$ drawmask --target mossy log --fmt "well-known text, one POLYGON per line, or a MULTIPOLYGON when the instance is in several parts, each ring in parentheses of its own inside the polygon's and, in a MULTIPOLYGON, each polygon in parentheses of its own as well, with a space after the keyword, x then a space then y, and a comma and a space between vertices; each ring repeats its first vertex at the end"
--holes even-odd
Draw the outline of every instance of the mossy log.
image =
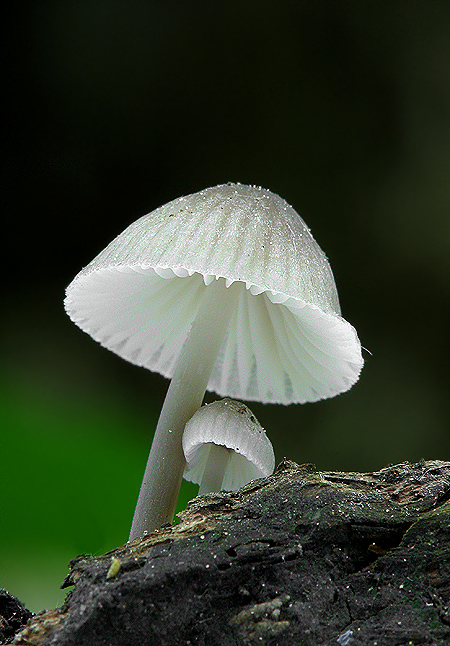
POLYGON ((435 646, 450 645, 450 462, 434 461, 393 465, 374 473, 349 473, 319 472, 310 464, 299 466, 285 459, 271 478, 254 482, 237 492, 212 494, 194 499, 181 515, 180 524, 162 529, 98 558, 79 557, 72 561, 63 587, 73 586, 61 608, 36 615, 11 643, 38 646, 169 646, 192 645, 217 646, 290 645, 389 646, 429 644, 435 646))

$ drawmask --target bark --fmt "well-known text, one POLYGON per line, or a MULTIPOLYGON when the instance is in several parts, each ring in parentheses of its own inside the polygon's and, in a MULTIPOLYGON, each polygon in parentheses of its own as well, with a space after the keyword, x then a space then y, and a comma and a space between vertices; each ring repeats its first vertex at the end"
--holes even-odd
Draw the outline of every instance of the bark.
POLYGON ((163 528, 98 558, 79 557, 72 561, 63 587, 74 586, 61 608, 36 615, 12 643, 51 646, 155 646, 204 645, 225 646, 288 645, 391 646, 428 644, 438 646, 450 644, 450 462, 431 461, 415 464, 403 463, 368 474, 320 472, 311 465, 300 465, 284 460, 272 477, 252 483, 237 493, 212 494, 192 500, 177 526, 163 528))
POLYGON ((8 643, 14 636, 32 616, 31 612, 25 608, 19 600, 4 589, 0 587, 0 644, 8 643))

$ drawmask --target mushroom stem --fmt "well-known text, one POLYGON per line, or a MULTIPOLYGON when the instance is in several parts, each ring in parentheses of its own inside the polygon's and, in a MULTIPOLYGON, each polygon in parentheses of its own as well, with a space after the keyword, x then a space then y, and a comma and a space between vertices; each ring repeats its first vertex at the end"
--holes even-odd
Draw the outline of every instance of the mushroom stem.
POLYGON ((186 463, 182 448, 182 435, 186 423, 201 406, 209 379, 232 317, 236 309, 239 296, 245 285, 238 281, 226 288, 224 278, 216 280, 204 290, 204 294, 174 372, 159 418, 137 502, 129 539, 130 541, 155 529, 167 522, 172 522, 184 469, 186 463))
POLYGON ((216 492, 221 490, 227 466, 232 454, 232 450, 222 445, 218 445, 214 443, 209 443, 208 451, 209 455, 198 493, 200 495, 211 492, 216 492))

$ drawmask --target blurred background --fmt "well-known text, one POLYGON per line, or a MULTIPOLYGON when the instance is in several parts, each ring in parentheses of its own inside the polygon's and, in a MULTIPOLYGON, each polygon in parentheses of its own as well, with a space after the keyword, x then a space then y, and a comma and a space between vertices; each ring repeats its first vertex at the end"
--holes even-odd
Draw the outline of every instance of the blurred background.
MULTIPOLYGON (((59 589, 70 559, 81 553, 102 554, 126 541, 154 427, 169 382, 160 376, 126 363, 94 342, 70 322, 63 309, 64 290, 75 274, 132 221, 171 199, 229 180, 261 185, 281 195, 298 210, 329 257, 338 286, 343 314, 356 328, 366 352, 366 364, 358 384, 349 392, 326 402, 291 407, 250 405, 272 439, 278 462, 284 455, 299 463, 314 462, 320 470, 376 470, 401 460, 450 459, 448 376, 450 208, 450 2, 433 0, 251 2, 43 0, 2 4, 4 99, 2 171, 4 292, 1 321, 2 353, 0 423, 0 585, 21 598, 33 612, 60 604, 65 596, 59 589)), ((195 494, 195 487, 184 486, 179 509, 195 494)))

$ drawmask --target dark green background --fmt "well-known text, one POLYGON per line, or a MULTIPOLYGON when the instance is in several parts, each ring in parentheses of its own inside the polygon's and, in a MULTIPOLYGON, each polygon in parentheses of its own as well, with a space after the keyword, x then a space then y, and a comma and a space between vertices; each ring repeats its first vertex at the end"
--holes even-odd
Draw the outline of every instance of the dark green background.
MULTIPOLYGON (((178 2, 50 1, 2 4, 5 134, 2 157, 3 236, 2 379, 0 466, 0 584, 21 597, 34 611, 55 605, 64 598, 57 588, 67 572, 67 561, 81 552, 99 554, 126 541, 155 422, 168 384, 162 377, 130 365, 96 344, 69 321, 63 310, 64 289, 78 271, 134 219, 174 198, 229 180, 262 185, 286 198, 304 217, 333 266, 344 316, 357 328, 363 345, 370 350, 360 381, 350 392, 329 401, 301 406, 251 406, 273 441, 277 460, 286 456, 298 462, 312 461, 321 469, 374 470, 393 462, 426 458, 450 459, 448 355, 449 322, 450 2, 427 0, 410 1, 178 2)), ((192 493, 185 489, 181 508, 192 493)))

